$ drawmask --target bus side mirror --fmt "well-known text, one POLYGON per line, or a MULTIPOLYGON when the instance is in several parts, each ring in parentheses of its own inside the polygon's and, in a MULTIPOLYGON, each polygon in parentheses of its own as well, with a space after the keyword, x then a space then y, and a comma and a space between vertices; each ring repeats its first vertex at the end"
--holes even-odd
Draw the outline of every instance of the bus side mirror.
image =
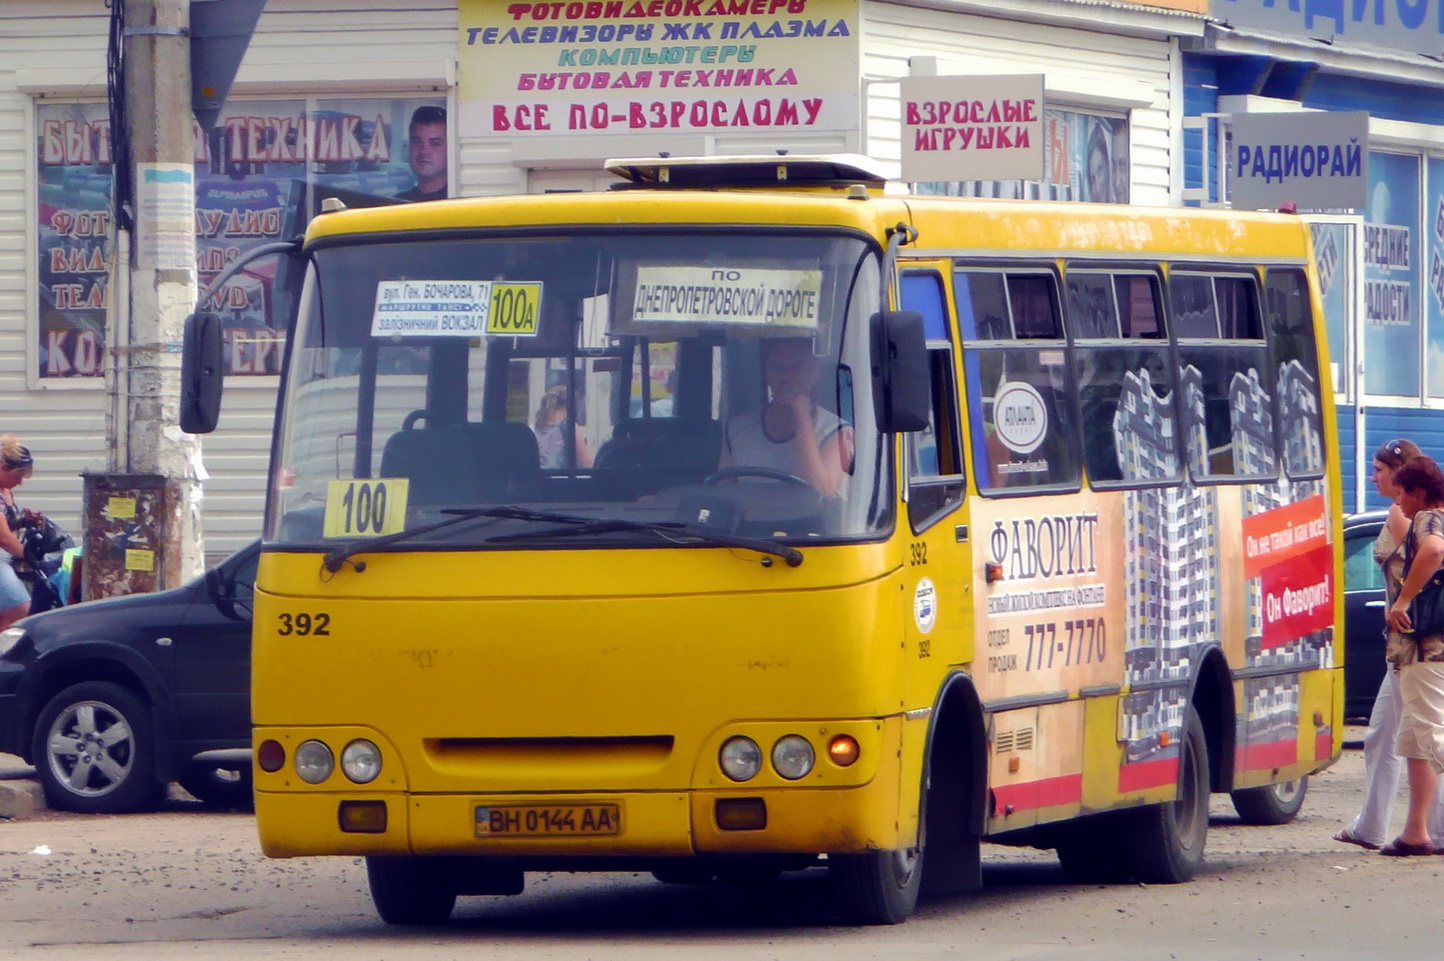
POLYGON ((926 429, 930 423, 930 383, 926 343, 922 315, 915 311, 889 311, 874 314, 871 320, 873 394, 879 432, 901 433, 926 429))
POLYGON ((190 314, 185 323, 181 371, 180 426, 183 431, 194 434, 208 433, 214 430, 219 418, 223 380, 223 339, 220 318, 214 314, 190 314))

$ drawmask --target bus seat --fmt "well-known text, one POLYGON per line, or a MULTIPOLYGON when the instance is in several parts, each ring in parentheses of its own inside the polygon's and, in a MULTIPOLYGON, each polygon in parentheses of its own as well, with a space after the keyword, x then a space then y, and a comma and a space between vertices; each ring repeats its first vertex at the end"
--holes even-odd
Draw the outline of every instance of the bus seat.
POLYGON ((523 481, 533 478, 540 467, 536 438, 526 425, 518 423, 464 423, 398 431, 387 440, 382 454, 380 472, 383 477, 407 477, 410 481, 409 502, 417 505, 464 504, 513 498, 523 481))
POLYGON ((540 456, 536 435, 526 424, 515 422, 482 422, 465 424, 472 447, 480 459, 479 484, 476 496, 493 501, 514 499, 520 492, 528 492, 539 478, 540 456))

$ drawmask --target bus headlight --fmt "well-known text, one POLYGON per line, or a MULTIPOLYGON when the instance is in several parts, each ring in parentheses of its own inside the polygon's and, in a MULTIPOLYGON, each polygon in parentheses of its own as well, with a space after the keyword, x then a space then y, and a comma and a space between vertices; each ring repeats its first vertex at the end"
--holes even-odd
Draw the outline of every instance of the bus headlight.
POLYGON ((751 738, 743 736, 733 736, 723 744, 719 754, 719 763, 725 775, 734 781, 743 782, 749 780, 759 772, 762 761, 761 749, 751 738))
POLYGON ((319 740, 306 740, 295 751, 293 762, 298 778, 310 784, 320 784, 330 776, 334 769, 334 757, 330 748, 319 740))
POLYGON ((779 739, 774 745, 771 756, 774 768, 781 777, 790 780, 796 780, 806 776, 813 768, 815 760, 815 752, 808 740, 798 735, 788 735, 779 739))
POLYGON ((358 739, 350 742, 343 750, 341 758, 341 767, 345 776, 357 784, 364 784, 376 779, 381 769, 381 754, 378 747, 373 742, 363 739, 358 739))

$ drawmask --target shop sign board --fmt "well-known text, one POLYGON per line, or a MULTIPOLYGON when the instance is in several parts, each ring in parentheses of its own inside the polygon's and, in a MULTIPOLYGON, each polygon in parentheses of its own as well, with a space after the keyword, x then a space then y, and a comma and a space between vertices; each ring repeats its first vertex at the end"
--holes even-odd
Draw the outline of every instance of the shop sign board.
POLYGON ((901 79, 901 147, 902 177, 903 181, 1042 180, 1044 176, 1044 75, 926 76, 901 79))
POLYGON ((458 112, 461 136, 503 138, 568 138, 618 134, 644 138, 666 133, 727 133, 755 139, 772 135, 854 132, 859 128, 860 6, 857 0, 594 0, 499 3, 489 0, 459 0, 458 112))
POLYGON ((1292 37, 1316 39, 1350 46, 1361 45, 1392 51, 1434 55, 1444 53, 1444 20, 1428 1, 1391 3, 1360 0, 1292 0, 1286 3, 1275 0, 1210 0, 1209 15, 1234 27, 1256 29, 1292 37))
MULTIPOLYGON (((210 130, 193 123, 193 164, 142 164, 138 172, 137 201, 152 229, 135 237, 137 262, 149 268, 195 268, 200 289, 252 248, 301 234, 325 196, 337 196, 353 207, 423 199, 422 176, 440 177, 445 194, 448 162, 445 101, 430 95, 423 98, 381 97, 230 100, 220 107, 210 130), (424 132, 442 143, 422 149, 416 140, 424 132)), ((105 328, 114 255, 111 204, 113 159, 106 103, 69 103, 47 99, 37 103, 35 119, 37 300, 35 371, 39 378, 100 378, 106 369, 105 328)), ((198 307, 223 318, 226 375, 274 375, 279 372, 295 279, 281 258, 264 258, 236 273, 198 307)))
POLYGON ((1232 119, 1230 198, 1235 209, 1274 209, 1285 203, 1294 203, 1298 209, 1319 210, 1356 209, 1366 206, 1368 190, 1368 112, 1320 112, 1238 113, 1232 119))

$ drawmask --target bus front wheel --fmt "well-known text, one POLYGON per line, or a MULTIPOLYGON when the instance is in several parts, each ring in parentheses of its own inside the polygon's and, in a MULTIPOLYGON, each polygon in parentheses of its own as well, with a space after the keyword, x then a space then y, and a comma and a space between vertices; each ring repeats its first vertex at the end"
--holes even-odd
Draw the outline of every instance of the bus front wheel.
POLYGON ((907 920, 915 910, 921 877, 922 853, 920 847, 900 851, 876 850, 858 854, 829 854, 828 863, 829 872, 844 918, 851 923, 870 925, 897 924, 907 920))
POLYGON ((923 786, 917 836, 914 846, 900 850, 874 850, 858 853, 829 855, 827 861, 830 878, 843 916, 850 923, 869 925, 897 924, 907 920, 915 910, 921 886, 927 823, 926 817, 929 783, 925 780, 923 786))
POLYGON ((1208 825, 1210 782, 1206 736, 1196 710, 1190 705, 1185 716, 1180 739, 1177 796, 1174 801, 1129 812, 1124 840, 1134 878, 1145 883, 1180 883, 1191 879, 1202 863, 1208 825))
POLYGON ((391 925, 421 925, 442 923, 451 916, 457 896, 456 889, 443 865, 424 858, 404 856, 367 856, 366 861, 369 886, 373 902, 381 919, 391 925))

